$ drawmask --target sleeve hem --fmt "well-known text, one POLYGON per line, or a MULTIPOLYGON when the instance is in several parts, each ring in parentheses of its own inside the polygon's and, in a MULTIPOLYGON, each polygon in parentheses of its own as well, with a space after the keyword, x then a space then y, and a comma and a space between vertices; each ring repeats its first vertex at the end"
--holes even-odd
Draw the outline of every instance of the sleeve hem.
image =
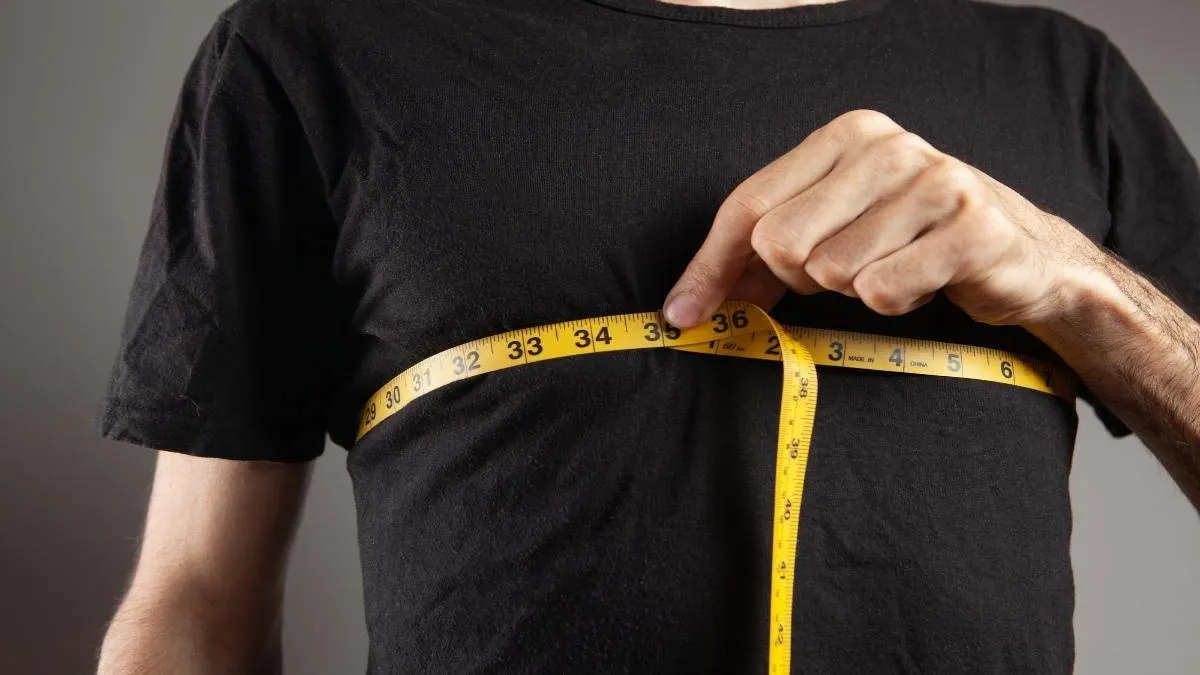
POLYGON ((325 434, 323 430, 299 428, 285 431, 274 430, 252 425, 234 423, 214 417, 190 417, 113 398, 103 398, 93 421, 95 429, 101 437, 159 450, 198 456, 237 460, 261 460, 283 462, 302 462, 314 460, 324 452, 325 434))
POLYGON ((1080 388, 1077 397, 1087 402, 1110 435, 1114 438, 1123 438, 1133 434, 1132 430, 1105 404, 1099 400, 1086 384, 1080 383, 1080 388))

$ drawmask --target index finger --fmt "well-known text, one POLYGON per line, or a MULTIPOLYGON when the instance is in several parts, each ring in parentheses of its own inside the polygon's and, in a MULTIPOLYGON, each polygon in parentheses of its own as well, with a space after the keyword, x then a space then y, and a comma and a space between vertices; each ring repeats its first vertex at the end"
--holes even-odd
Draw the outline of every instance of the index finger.
POLYGON ((738 185, 722 203, 704 242, 668 295, 664 305, 664 317, 673 325, 682 328, 694 326, 724 300, 744 271, 753 253, 751 235, 756 224, 767 212, 815 184, 829 173, 849 147, 859 140, 893 128, 896 124, 882 114, 865 111, 855 111, 841 116, 808 136, 799 145, 765 166, 738 185))

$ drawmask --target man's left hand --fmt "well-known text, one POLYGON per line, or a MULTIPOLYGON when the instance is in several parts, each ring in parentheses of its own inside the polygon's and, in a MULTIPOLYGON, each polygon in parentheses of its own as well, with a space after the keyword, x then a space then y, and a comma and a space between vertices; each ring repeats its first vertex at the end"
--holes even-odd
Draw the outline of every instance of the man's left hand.
POLYGON ((706 240, 670 293, 665 304, 666 320, 682 329, 697 324, 728 297, 749 300, 768 308, 776 304, 787 287, 800 294, 831 290, 856 298, 881 315, 904 314, 928 302, 939 289, 977 321, 994 324, 1034 324, 1050 321, 1071 310, 1069 288, 1096 269, 1103 255, 1098 247, 1068 222, 1041 210, 1013 190, 966 163, 941 152, 879 112, 860 110, 847 113, 809 135, 802 143, 743 181, 721 205, 706 240))

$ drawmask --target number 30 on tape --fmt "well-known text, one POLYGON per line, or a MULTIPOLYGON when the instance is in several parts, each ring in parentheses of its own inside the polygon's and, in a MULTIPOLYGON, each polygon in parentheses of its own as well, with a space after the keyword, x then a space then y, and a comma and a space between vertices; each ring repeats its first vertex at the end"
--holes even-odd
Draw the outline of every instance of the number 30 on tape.
POLYGON ((622 314, 555 323, 488 336, 436 353, 403 371, 374 393, 362 408, 355 442, 415 399, 448 384, 474 376, 558 358, 604 352, 664 348, 726 356, 781 361, 783 365, 774 491, 768 668, 770 675, 788 675, 791 671, 792 623, 796 543, 817 400, 817 365, 983 380, 1031 389, 1061 397, 1073 405, 1076 386, 1075 374, 1064 366, 993 349, 951 343, 832 330, 780 325, 762 308, 747 302, 727 301, 705 323, 683 331, 667 324, 660 312, 622 314))

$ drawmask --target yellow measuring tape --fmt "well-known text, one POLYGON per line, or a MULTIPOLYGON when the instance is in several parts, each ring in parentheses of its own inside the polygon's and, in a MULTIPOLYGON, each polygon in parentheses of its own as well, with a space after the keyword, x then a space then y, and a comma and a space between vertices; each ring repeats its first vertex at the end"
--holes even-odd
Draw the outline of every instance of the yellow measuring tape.
POLYGON ((455 346, 425 359, 400 373, 372 395, 362 409, 356 441, 415 399, 442 386, 474 376, 556 358, 606 352, 661 348, 784 362, 777 448, 773 525, 770 600, 769 672, 773 675, 791 674, 792 604, 799 519, 817 399, 817 365, 974 379, 1012 385, 1060 396, 1073 405, 1076 385, 1074 373, 1064 366, 994 349, 950 343, 836 330, 779 325, 764 309, 748 302, 729 301, 721 305, 709 321, 684 331, 668 325, 660 312, 622 314, 562 322, 501 333, 455 346))

